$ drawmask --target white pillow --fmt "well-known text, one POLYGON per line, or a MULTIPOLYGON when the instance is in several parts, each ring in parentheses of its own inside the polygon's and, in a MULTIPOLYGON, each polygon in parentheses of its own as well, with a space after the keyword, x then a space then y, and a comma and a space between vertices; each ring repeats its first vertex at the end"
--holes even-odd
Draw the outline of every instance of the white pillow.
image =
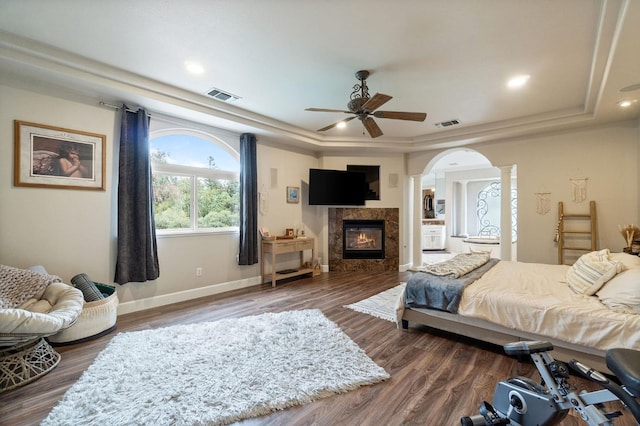
POLYGON ((566 277, 566 281, 569 287, 576 293, 591 296, 595 294, 603 285, 617 274, 623 270, 624 266, 622 263, 614 260, 609 260, 609 249, 602 250, 588 253, 580 257, 575 263, 567 272, 566 277))
POLYGON ((596 293, 601 302, 613 310, 627 313, 640 314, 640 268, 635 268, 624 271, 613 278, 596 293))
POLYGON ((623 263, 626 269, 640 268, 640 258, 639 256, 621 252, 617 253, 610 253, 609 258, 611 260, 615 260, 623 263))

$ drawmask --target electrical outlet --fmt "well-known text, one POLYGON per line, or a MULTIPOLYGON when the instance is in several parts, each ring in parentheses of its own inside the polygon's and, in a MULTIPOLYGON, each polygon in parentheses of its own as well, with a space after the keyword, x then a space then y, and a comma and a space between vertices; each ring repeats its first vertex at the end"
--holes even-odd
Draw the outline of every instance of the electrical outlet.
POLYGON ((196 270, 196 276, 200 277, 201 276, 202 276, 203 271, 202 267, 197 267, 196 270))

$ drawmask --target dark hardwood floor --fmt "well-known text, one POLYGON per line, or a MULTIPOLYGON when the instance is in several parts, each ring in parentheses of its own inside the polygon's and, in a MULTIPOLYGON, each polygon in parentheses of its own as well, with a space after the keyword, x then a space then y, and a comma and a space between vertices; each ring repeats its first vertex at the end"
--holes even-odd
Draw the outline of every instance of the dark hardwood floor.
MULTIPOLYGON (((477 414, 478 405, 484 400, 491 400, 494 387, 499 380, 516 375, 537 378, 533 366, 502 355, 501 348, 480 344, 469 339, 442 333, 412 324, 409 330, 400 330, 392 323, 342 307, 407 281, 410 272, 359 273, 326 273, 317 277, 300 279, 280 284, 275 288, 264 285, 126 315, 118 317, 117 331, 92 341, 57 348, 63 357, 60 364, 46 376, 28 385, 0 394, 0 425, 34 425, 40 422, 116 333, 136 330, 238 317, 261 313, 314 308, 319 309, 333 321, 377 363, 390 373, 391 380, 257 418, 238 422, 242 426, 265 425, 460 425, 460 416, 477 414)), ((573 377, 572 381, 580 389, 594 389, 593 385, 585 380, 573 377)), ((574 413, 562 423, 568 425, 583 424, 574 413)), ((636 423, 626 415, 618 424, 631 425, 636 423)))

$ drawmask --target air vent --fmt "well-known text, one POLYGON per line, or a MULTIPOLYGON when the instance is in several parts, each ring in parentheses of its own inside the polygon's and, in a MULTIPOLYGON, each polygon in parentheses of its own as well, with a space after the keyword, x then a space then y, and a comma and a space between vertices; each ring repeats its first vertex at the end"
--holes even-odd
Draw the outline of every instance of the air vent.
POLYGON ((233 102, 239 99, 240 99, 240 97, 213 87, 212 89, 207 92, 207 94, 215 99, 225 102, 229 102, 227 103, 233 102))
POLYGON ((435 124, 435 126, 440 128, 453 126, 456 125, 460 124, 460 121, 456 119, 452 119, 454 120, 445 121, 438 123, 435 124))

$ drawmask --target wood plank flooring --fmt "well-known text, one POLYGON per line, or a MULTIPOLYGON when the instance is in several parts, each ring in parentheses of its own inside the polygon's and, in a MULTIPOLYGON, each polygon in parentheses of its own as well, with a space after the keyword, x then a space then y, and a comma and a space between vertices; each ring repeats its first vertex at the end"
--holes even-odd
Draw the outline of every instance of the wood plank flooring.
MULTIPOLYGON (((478 405, 484 400, 491 400, 495 385, 499 380, 516 375, 538 378, 532 365, 519 362, 502 354, 501 348, 481 344, 458 336, 442 333, 412 324, 409 330, 400 330, 392 323, 342 307, 395 286, 409 278, 410 272, 364 273, 331 273, 310 278, 303 278, 280 284, 275 289, 268 284, 130 314, 119 317, 116 332, 89 342, 56 348, 63 355, 60 364, 46 376, 28 385, 0 394, 0 425, 35 425, 42 421, 68 388, 74 383, 116 333, 245 316, 261 313, 314 308, 320 309, 392 376, 388 381, 271 414, 237 423, 244 426, 287 425, 459 425, 461 416, 477 414, 478 405)), ((585 380, 573 377, 572 381, 579 389, 594 389, 593 385, 585 380)), ((573 414, 562 423, 570 426, 582 424, 578 417, 573 414)), ((636 423, 626 415, 617 425, 632 425, 636 423)))

